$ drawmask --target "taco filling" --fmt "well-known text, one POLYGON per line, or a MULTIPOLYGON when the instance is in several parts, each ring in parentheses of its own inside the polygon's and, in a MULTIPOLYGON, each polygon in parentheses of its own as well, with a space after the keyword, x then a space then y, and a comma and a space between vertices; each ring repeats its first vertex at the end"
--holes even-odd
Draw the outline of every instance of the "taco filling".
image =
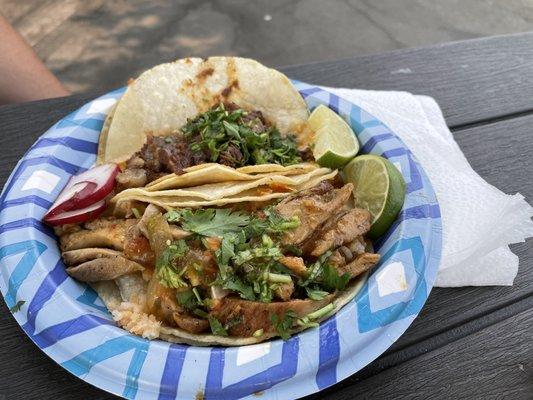
POLYGON ((117 180, 121 188, 141 187, 161 177, 171 173, 181 175, 186 168, 205 163, 216 163, 236 168, 248 165, 268 164, 291 165, 313 159, 308 149, 300 151, 297 147, 295 136, 291 134, 282 136, 277 129, 265 120, 261 111, 247 111, 232 103, 221 103, 187 122, 177 134, 165 136, 147 135, 146 141, 142 148, 126 161, 126 169, 118 175, 117 180))

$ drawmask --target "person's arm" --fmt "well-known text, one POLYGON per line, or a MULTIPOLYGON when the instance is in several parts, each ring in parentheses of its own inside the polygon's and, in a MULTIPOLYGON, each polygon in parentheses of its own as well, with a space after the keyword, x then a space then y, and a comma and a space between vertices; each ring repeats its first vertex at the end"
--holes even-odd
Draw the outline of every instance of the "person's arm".
POLYGON ((0 105, 13 102, 21 102, 69 95, 70 93, 48 69, 22 37, 14 30, 6 19, 0 13, 0 105))

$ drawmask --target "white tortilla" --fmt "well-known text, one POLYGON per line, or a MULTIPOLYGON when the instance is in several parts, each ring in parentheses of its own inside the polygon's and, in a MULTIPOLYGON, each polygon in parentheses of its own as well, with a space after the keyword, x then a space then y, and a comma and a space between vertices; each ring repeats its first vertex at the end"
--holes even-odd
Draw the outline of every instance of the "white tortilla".
POLYGON ((235 57, 212 57, 205 60, 198 58, 189 58, 159 65, 145 72, 130 85, 116 107, 104 142, 100 146, 99 163, 126 159, 141 148, 148 133, 156 135, 168 135, 177 132, 190 119, 222 102, 233 102, 245 109, 261 111, 266 119, 278 128, 282 134, 293 133, 303 137, 308 134, 306 126, 308 110, 305 102, 286 76, 253 60, 235 57))
POLYGON ((170 189, 176 189, 203 185, 208 184, 224 182, 253 180, 272 175, 297 175, 317 169, 319 166, 312 164, 297 164, 287 167, 277 165, 280 169, 277 168, 272 171, 265 169, 266 173, 256 174, 247 173, 224 165, 213 163, 208 164, 200 164, 207 166, 203 168, 187 169, 183 175, 170 174, 148 184, 145 188, 145 190, 152 192, 170 189))
POLYGON ((273 184, 280 184, 295 189, 313 178, 331 174, 337 171, 332 171, 328 168, 318 168, 304 174, 287 176, 279 175, 270 175, 251 180, 228 181, 224 181, 192 187, 156 191, 152 191, 142 188, 134 188, 125 190, 117 194, 112 201, 130 199, 134 196, 147 196, 156 198, 183 197, 194 197, 205 200, 216 200, 236 195, 242 192, 256 188, 273 184))

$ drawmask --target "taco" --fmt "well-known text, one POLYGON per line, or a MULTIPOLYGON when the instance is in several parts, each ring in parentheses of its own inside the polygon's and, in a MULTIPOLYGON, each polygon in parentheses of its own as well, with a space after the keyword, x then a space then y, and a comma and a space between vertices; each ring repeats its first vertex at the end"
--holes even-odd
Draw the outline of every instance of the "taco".
POLYGON ((44 220, 55 227, 67 272, 76 279, 92 286, 110 311, 117 324, 132 333, 151 339, 158 338, 177 343, 232 346, 256 343, 278 336, 286 340, 293 333, 318 326, 320 322, 334 314, 357 294, 367 273, 379 260, 366 236, 371 226, 371 214, 353 205, 353 184, 343 182, 338 170, 317 166, 310 150, 313 134, 306 125, 309 112, 304 101, 285 76, 252 60, 229 57, 214 57, 206 60, 186 59, 158 66, 144 73, 131 84, 107 118, 100 139, 97 167, 73 178, 46 215, 44 220))
POLYGON ((253 60, 235 57, 211 57, 207 59, 188 58, 157 66, 145 72, 129 85, 125 93, 108 119, 108 126, 100 138, 99 163, 123 160, 139 149, 145 141, 146 135, 165 136, 175 134, 191 119, 221 104, 236 104, 245 109, 261 114, 262 118, 277 128, 281 134, 296 133, 303 137, 308 113, 306 104, 286 76, 275 70, 268 68, 253 60))
POLYGON ((259 342, 275 336, 285 337, 302 329, 313 327, 336 312, 354 297, 361 285, 360 277, 379 261, 379 255, 372 253, 364 236, 370 227, 370 214, 364 210, 350 207, 352 184, 339 185, 325 179, 314 187, 293 193, 276 203, 255 204, 255 209, 218 207, 171 208, 166 213, 152 203, 147 206, 141 218, 122 219, 103 217, 85 223, 72 231, 58 231, 67 272, 76 279, 91 283, 119 324, 131 332, 149 338, 160 338, 174 342, 201 345, 239 345, 259 342))

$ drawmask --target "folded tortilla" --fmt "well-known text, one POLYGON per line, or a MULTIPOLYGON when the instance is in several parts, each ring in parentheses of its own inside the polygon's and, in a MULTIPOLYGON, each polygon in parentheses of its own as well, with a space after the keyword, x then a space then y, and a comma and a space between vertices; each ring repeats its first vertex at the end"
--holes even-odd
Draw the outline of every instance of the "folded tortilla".
POLYGON ((128 158, 142 147, 147 134, 162 135, 175 134, 190 119, 222 102, 233 102, 245 109, 261 111, 265 119, 276 127, 283 134, 291 133, 296 135, 300 143, 307 142, 310 134, 306 123, 309 113, 306 103, 285 75, 250 59, 235 57, 211 57, 207 59, 193 58, 180 59, 174 62, 159 65, 143 73, 130 85, 108 118, 99 142, 98 162, 122 161, 128 158))
MULTIPOLYGON (((275 184, 286 188, 285 192, 290 192, 315 177, 329 176, 333 171, 328 168, 318 168, 307 173, 298 175, 286 176, 276 174, 258 177, 259 178, 250 177, 246 180, 224 181, 213 183, 209 183, 199 186, 155 191, 151 191, 143 188, 134 188, 125 190, 117 194, 113 199, 113 201, 128 199, 134 196, 139 195, 151 197, 195 197, 204 200, 216 200, 236 195, 255 188, 264 187, 275 184)), ((209 168, 198 172, 206 171, 206 174, 210 174, 209 168)))
POLYGON ((331 170, 327 168, 320 168, 305 174, 289 177, 277 175, 259 178, 253 181, 240 181, 211 184, 190 188, 152 192, 146 190, 142 188, 128 189, 116 195, 112 200, 116 204, 126 201, 137 201, 153 204, 168 209, 175 208, 209 206, 220 206, 230 204, 250 202, 264 202, 285 197, 293 192, 315 186, 322 181, 332 179, 338 174, 337 170, 331 170), (283 190, 273 189, 272 185, 282 186, 283 190))

